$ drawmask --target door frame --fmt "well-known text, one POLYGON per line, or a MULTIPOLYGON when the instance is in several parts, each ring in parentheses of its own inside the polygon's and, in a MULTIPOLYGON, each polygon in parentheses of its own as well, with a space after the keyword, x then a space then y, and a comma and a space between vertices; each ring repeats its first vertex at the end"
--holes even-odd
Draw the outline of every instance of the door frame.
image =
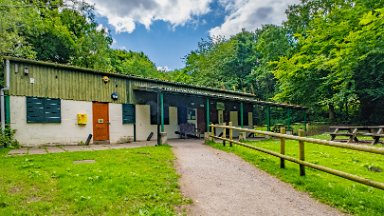
POLYGON ((93 101, 92 104, 92 123, 93 141, 96 142, 104 142, 102 141, 109 142, 110 140, 110 125, 109 108, 109 103, 107 102, 103 102, 93 101), (106 118, 107 116, 105 124, 107 124, 107 139, 103 140, 105 139, 101 140, 96 139, 94 138, 98 136, 95 136, 95 124, 96 126, 95 117, 95 109, 94 105, 97 104, 105 104, 106 106, 106 114, 107 112, 106 118))

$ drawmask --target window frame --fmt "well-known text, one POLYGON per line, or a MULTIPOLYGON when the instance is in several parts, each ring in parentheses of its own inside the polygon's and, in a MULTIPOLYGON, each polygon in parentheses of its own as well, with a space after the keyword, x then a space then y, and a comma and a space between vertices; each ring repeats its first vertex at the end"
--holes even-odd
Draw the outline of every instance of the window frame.
POLYGON ((61 99, 53 98, 37 97, 27 96, 26 99, 26 121, 28 124, 31 123, 61 123, 61 99))

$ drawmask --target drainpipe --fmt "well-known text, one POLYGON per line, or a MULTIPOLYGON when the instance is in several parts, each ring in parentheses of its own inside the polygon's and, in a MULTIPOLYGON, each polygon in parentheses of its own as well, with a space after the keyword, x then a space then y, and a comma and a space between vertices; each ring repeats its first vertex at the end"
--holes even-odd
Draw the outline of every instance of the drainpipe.
POLYGON ((1 129, 4 131, 6 123, 5 110, 5 96, 4 92, 7 90, 9 90, 10 82, 10 62, 7 58, 6 62, 5 73, 5 85, 4 87, 0 89, 0 110, 1 114, 0 118, 1 122, 1 129))

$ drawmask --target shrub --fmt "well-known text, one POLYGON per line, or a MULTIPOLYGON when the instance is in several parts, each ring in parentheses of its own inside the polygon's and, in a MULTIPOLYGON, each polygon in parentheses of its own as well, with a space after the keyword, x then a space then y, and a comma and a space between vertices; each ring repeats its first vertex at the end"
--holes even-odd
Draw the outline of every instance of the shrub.
POLYGON ((8 127, 6 127, 5 130, 0 130, 0 146, 4 147, 15 148, 19 148, 20 146, 17 140, 14 139, 14 135, 16 132, 16 130, 13 130, 8 127))

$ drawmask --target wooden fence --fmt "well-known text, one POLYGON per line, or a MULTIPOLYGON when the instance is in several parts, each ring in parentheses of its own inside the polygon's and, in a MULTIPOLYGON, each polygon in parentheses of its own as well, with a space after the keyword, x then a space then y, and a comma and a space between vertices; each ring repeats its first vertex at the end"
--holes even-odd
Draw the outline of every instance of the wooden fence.
POLYGON ((337 170, 328 167, 322 166, 305 161, 305 147, 304 143, 308 143, 328 146, 347 149, 376 154, 384 155, 384 148, 382 148, 337 142, 304 137, 304 130, 300 129, 299 132, 299 136, 289 135, 285 134, 285 130, 284 127, 281 133, 276 133, 237 127, 233 127, 230 122, 229 125, 210 125, 211 129, 210 137, 216 139, 222 140, 225 147, 227 141, 231 147, 234 144, 272 155, 280 158, 280 167, 285 169, 285 160, 299 164, 300 168, 300 175, 305 176, 305 166, 310 167, 325 172, 353 181, 384 190, 384 183, 371 180, 355 175, 337 170), (235 130, 240 132, 260 134, 272 137, 280 138, 280 153, 269 150, 237 141, 233 139, 233 131, 235 130), (291 140, 295 140, 299 142, 299 159, 285 155, 285 139, 291 140), (222 128, 223 130, 222 136, 215 136, 215 128, 222 128), (228 139, 226 133, 229 129, 228 139))

